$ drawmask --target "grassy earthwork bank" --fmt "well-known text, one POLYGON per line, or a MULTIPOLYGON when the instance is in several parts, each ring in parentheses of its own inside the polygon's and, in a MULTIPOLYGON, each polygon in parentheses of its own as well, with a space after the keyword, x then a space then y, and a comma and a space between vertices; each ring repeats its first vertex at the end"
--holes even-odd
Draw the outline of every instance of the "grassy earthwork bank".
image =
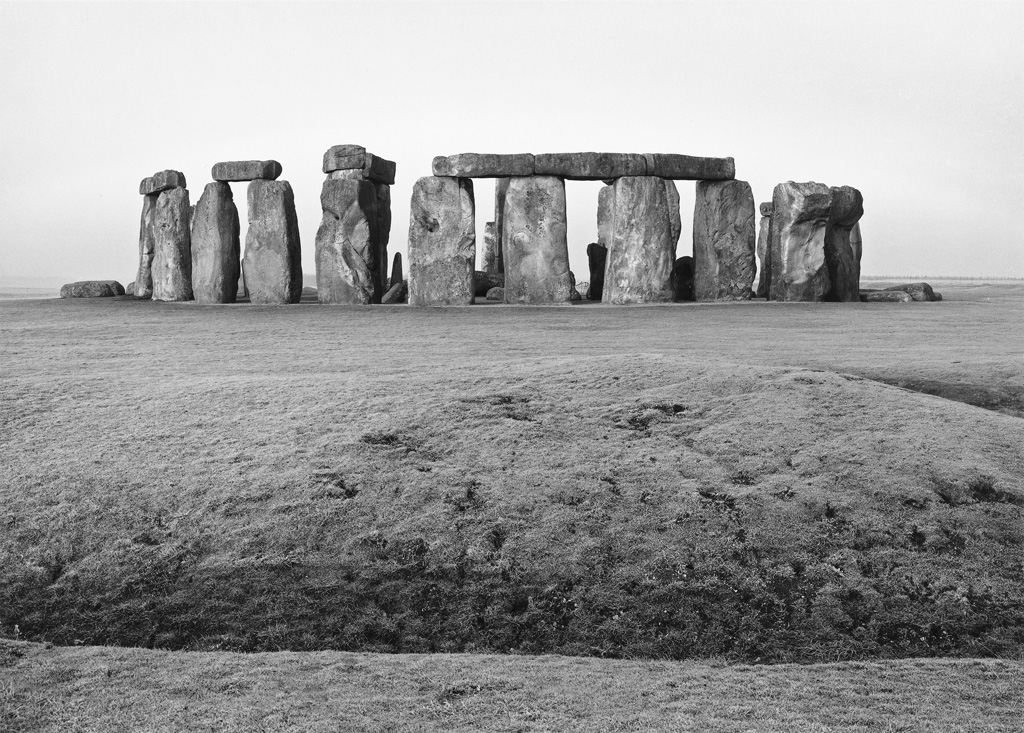
MULTIPOLYGON (((523 670, 481 697, 491 666, 536 663, 519 657, 466 656, 493 653, 579 655, 624 661, 580 660, 582 666, 614 688, 617 670, 641 670, 632 691, 647 690, 646 663, 668 675, 710 675, 725 695, 733 678, 803 690, 759 667, 714 667, 635 660, 713 659, 735 663, 862 663, 812 668, 869 680, 879 659, 988 656, 1002 662, 919 662, 936 680, 990 673, 1019 681, 1024 637, 1024 362, 1019 329, 1024 309, 1021 283, 943 283, 941 304, 683 304, 666 306, 523 308, 494 305, 458 309, 164 304, 125 299, 4 301, 0 310, 0 635, 63 645, 116 645, 196 652, 312 651, 464 654, 452 657, 320 656, 309 670, 367 663, 429 709, 462 706, 458 724, 472 728, 480 699, 519 715, 537 695, 523 670), (395 678, 398 660, 414 669, 437 669, 438 687, 395 678)), ((46 648, 30 643, 0 674, 20 670, 1 691, 14 715, 49 715, 20 681, 26 670, 87 709, 92 667, 103 654, 132 666, 172 665, 256 665, 241 677, 308 659, 300 656, 175 656, 157 652, 46 648)), ((539 698, 530 730, 566 729, 539 698)), ((675 710, 672 687, 655 687, 657 705, 675 710)), ((277 682, 241 684, 239 700, 277 682)), ((764 702, 797 715, 799 703, 764 702)), ((578 661, 558 658, 551 665, 569 670, 578 661)), ((633 716, 616 729, 643 728, 633 716)))

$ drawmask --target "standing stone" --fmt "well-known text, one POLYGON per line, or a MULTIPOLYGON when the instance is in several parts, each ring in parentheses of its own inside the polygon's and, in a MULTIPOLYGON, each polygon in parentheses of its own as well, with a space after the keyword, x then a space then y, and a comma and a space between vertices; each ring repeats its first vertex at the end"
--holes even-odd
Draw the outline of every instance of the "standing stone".
POLYGON ((667 190, 662 179, 648 176, 621 177, 615 181, 612 232, 602 297, 603 302, 615 304, 670 302, 673 297, 670 278, 675 256, 672 215, 667 190))
POLYGON ((613 185, 606 185, 599 190, 598 198, 597 221, 597 228, 598 244, 606 249, 610 246, 613 215, 614 197, 614 189, 613 185))
POLYGON ((414 306, 470 305, 474 302, 475 238, 475 207, 472 179, 430 176, 419 179, 414 186, 410 207, 410 224, 408 246, 409 270, 409 305, 414 306))
POLYGON ((770 201, 759 205, 761 217, 759 224, 756 249, 756 254, 759 266, 757 284, 755 295, 759 298, 767 298, 769 277, 767 269, 767 246, 770 229, 772 206, 770 201))
POLYGON ((862 239, 859 221, 851 228, 850 239, 850 245, 858 262, 860 262, 862 253, 862 239))
POLYGON ((384 292, 380 274, 383 269, 380 265, 379 221, 375 184, 362 180, 328 180, 323 183, 321 198, 323 216, 315 239, 316 276, 319 302, 326 304, 362 304, 379 303, 384 292))
POLYGON ((768 251, 769 299, 781 301, 821 301, 830 288, 829 277, 825 262, 824 243, 832 196, 828 186, 814 182, 796 183, 792 181, 776 185, 773 195, 768 251))
POLYGON ((155 237, 152 270, 153 290, 152 299, 164 301, 186 301, 192 299, 191 270, 192 266, 189 225, 189 197, 187 189, 178 187, 160 192, 157 202, 154 220, 155 237))
POLYGON ((505 273, 504 250, 504 220, 505 198, 509 184, 509 177, 504 177, 495 180, 495 196, 494 233, 498 256, 498 273, 505 273))
POLYGON ((195 301, 202 303, 233 303, 236 299, 240 274, 240 228, 238 214, 229 184, 224 182, 212 182, 207 185, 196 206, 191 229, 192 271, 192 285, 195 301))
POLYGON ((404 280, 402 256, 401 252, 396 252, 394 256, 389 284, 389 288, 394 286, 404 280))
POLYGON ((837 302, 859 302, 860 260, 860 245, 852 242, 852 231, 863 214, 863 198, 860 191, 850 186, 831 187, 832 202, 824 240, 825 260, 830 282, 830 290, 826 293, 825 300, 837 302))
POLYGON ((680 196, 676 185, 674 181, 669 179, 663 179, 663 185, 665 186, 670 220, 670 233, 672 244, 673 258, 674 258, 679 238, 681 234, 681 225, 680 196))
POLYGON ((722 181, 699 181, 696 187, 696 201, 693 220, 694 290, 696 301, 749 300, 756 269, 755 207, 751 188, 747 182, 738 180, 722 181))
POLYGON ((144 196, 140 227, 139 256, 139 266, 135 282, 134 295, 137 299, 148 299, 152 297, 153 289, 152 267, 155 250, 155 214, 159 194, 149 194, 144 196))
POLYGON ((383 183, 375 183, 377 222, 378 252, 377 265, 377 273, 379 284, 379 290, 382 295, 388 290, 388 247, 392 222, 390 185, 383 183))
POLYGON ((567 303, 571 302, 572 280, 569 269, 566 222, 566 201, 564 180, 555 176, 510 177, 505 199, 502 249, 505 257, 505 303, 518 304, 548 304, 567 303))
POLYGON ((248 218, 244 260, 245 282, 251 302, 255 304, 274 304, 299 303, 302 287, 301 252, 299 232, 292 188, 287 181, 257 179, 249 184, 247 194, 248 218))
POLYGON ((674 264, 671 275, 671 282, 674 302, 686 302, 695 300, 694 285, 694 258, 690 256, 684 256, 677 259, 674 264))
POLYGON ((588 299, 593 300, 600 301, 602 297, 607 257, 607 247, 599 243, 590 243, 587 248, 587 252, 590 276, 589 285, 588 299))
POLYGON ((498 274, 498 246, 495 240, 495 222, 486 222, 484 228, 484 234, 482 251, 481 256, 481 266, 483 271, 489 274, 498 274))
POLYGON ((248 299, 249 296, 248 289, 245 282, 245 278, 244 257, 240 263, 240 275, 237 288, 236 300, 243 298, 248 299))

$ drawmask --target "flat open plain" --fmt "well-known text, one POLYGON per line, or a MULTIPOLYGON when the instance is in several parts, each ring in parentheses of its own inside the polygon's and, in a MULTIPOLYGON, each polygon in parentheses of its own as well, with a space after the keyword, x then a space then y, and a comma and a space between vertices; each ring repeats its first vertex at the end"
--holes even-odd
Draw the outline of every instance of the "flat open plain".
POLYGON ((460 309, 164 304, 127 299, 2 301, 0 314, 0 635, 83 649, 17 644, 0 661, 1 723, 20 729, 316 730, 316 720, 371 730, 571 730, 671 729, 1010 730, 1021 704, 1024 639, 1024 286, 1019 282, 942 283, 940 304, 700 304, 524 308, 490 305, 460 309), (563 695, 530 691, 539 666, 568 671, 573 658, 422 655, 508 652, 662 660, 658 662, 579 660, 587 675, 545 674, 596 690, 622 707, 581 718, 563 695), (317 678, 340 665, 368 665, 383 691, 396 684, 412 696, 386 720, 373 716, 366 688, 317 678), (759 693, 762 688, 807 689, 809 669, 858 691, 823 706, 759 693), (254 718, 251 676, 280 663, 291 671, 272 682, 281 704, 254 718), (923 708, 914 689, 885 682, 884 668, 964 695, 929 696, 923 708), (692 700, 710 694, 695 679, 713 678, 731 712, 716 722, 692 700), (110 682, 126 664, 146 694, 133 697, 110 682), (722 666, 723 662, 841 662, 822 666, 722 666), (309 650, 310 656, 237 656, 228 651, 309 650), (96 650, 102 644, 194 651, 96 650), (397 667, 438 683, 402 679, 397 667), (167 717, 180 703, 200 712, 167 717), (979 663, 934 657, 1000 657, 979 663))

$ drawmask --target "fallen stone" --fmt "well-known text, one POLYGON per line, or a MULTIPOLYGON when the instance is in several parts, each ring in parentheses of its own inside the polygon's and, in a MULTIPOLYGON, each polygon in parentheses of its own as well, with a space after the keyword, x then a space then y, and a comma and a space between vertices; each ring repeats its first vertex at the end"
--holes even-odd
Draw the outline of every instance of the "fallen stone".
POLYGON ((603 289, 607 257, 607 247, 599 243, 590 243, 587 248, 587 252, 590 276, 589 286, 588 299, 598 301, 602 300, 603 289))
POLYGON ((695 301, 694 282, 694 258, 690 256, 684 256, 675 260, 671 274, 671 282, 674 302, 695 301))
POLYGON ((504 294, 506 303, 523 304, 554 304, 570 302, 572 285, 569 267, 566 231, 566 202, 564 180, 554 176, 510 177, 505 197, 502 249, 504 253, 505 277, 504 294))
POLYGON ((278 304, 299 303, 302 290, 301 249, 293 191, 288 181, 252 180, 247 189, 248 226, 245 241, 244 267, 246 287, 252 304, 278 304))
POLYGON ((534 175, 534 156, 530 154, 492 154, 463 153, 455 155, 435 157, 432 162, 432 171, 434 176, 446 176, 470 178, 495 178, 534 175))
POLYGON ((399 283, 404 281, 403 266, 402 254, 400 252, 396 252, 393 259, 391 274, 389 281, 389 288, 399 283))
POLYGON ((510 178, 500 178, 495 180, 495 205, 494 222, 495 226, 494 233, 498 256, 498 272, 504 274, 505 270, 503 244, 505 195, 507 191, 510 178))
POLYGON ((708 158, 674 154, 645 153, 646 169, 646 175, 678 180, 728 180, 735 178, 735 163, 733 158, 708 158))
POLYGON ((280 163, 274 160, 250 160, 248 161, 232 161, 216 163, 212 168, 211 175, 214 181, 221 182, 261 180, 275 180, 282 174, 282 167, 280 163))
POLYGON ((375 184, 362 180, 328 180, 324 182, 320 198, 323 214, 316 236, 315 246, 316 277, 319 302, 325 304, 363 305, 382 302, 383 287, 380 262, 379 221, 375 184))
POLYGON ((331 147, 324 155, 323 162, 323 172, 334 178, 359 178, 377 183, 391 185, 395 183, 396 163, 367 152, 362 146, 350 145, 340 145, 331 147))
POLYGON ((866 291, 860 294, 859 299, 863 302, 912 302, 914 299, 910 294, 902 291, 895 291, 884 290, 880 291, 866 291))
POLYGON ((60 298, 81 298, 114 297, 125 295, 125 288, 117 281, 112 280, 108 281, 80 281, 63 285, 60 291, 60 298))
POLYGON ((230 185, 222 180, 207 184, 196 206, 191 231, 192 273, 192 287, 195 300, 200 303, 232 303, 236 301, 240 271, 240 224, 230 185))
POLYGON ((824 300, 836 302, 859 302, 860 263, 860 246, 851 241, 852 230, 864 213, 862 193, 851 186, 831 187, 832 201, 824 238, 824 251, 830 286, 824 300))
POLYGON ((675 247, 672 237, 673 222, 666 188, 661 178, 646 176, 630 176, 618 179, 614 185, 614 211, 611 238, 602 293, 602 302, 616 304, 667 302, 672 300, 670 277, 675 257, 675 247))
POLYGON ((474 295, 477 297, 485 297, 488 291, 496 287, 504 287, 505 274, 489 273, 482 271, 474 271, 474 295))
POLYGON ((630 153, 612 153, 582 152, 580 153, 550 153, 535 156, 534 174, 540 176, 554 176, 571 180, 596 180, 611 179, 626 176, 646 176, 646 162, 643 155, 630 153))
POLYGON ((489 301, 505 302, 505 291, 503 287, 494 287, 487 292, 485 298, 489 301))
POLYGON ((190 301, 193 296, 191 280, 192 262, 189 221, 189 194, 186 188, 174 188, 159 193, 154 214, 154 257, 152 262, 153 300, 166 301, 190 301))
POLYGON ((377 275, 379 283, 379 292, 383 295, 388 288, 388 246, 390 239, 390 232, 392 224, 391 199, 390 184, 375 183, 377 222, 378 252, 377 265, 377 275))
POLYGON ((771 202, 759 204, 759 209, 762 217, 759 223, 756 248, 756 254, 758 262, 758 269, 757 284, 755 290, 755 296, 759 298, 768 298, 768 292, 767 253, 767 246, 770 229, 772 207, 771 202))
POLYGON ((941 300, 941 295, 936 294, 928 283, 922 282, 897 285, 882 289, 882 292, 888 292, 899 291, 907 293, 914 301, 927 302, 941 300))
POLYGON ((481 267, 484 272, 495 274, 499 273, 499 248, 495 238, 495 222, 486 222, 484 228, 484 235, 481 256, 481 267))
POLYGON ((157 194, 163 191, 175 188, 186 188, 186 183, 184 174, 179 171, 173 170, 164 170, 141 180, 139 190, 140 195, 146 195, 157 194))
POLYGON ((139 266, 135 280, 134 297, 141 299, 148 299, 152 297, 153 288, 152 271, 152 265, 155 252, 155 214, 159 194, 149 194, 144 197, 140 225, 139 254, 139 266))
POLYGON ((780 301, 821 301, 830 288, 829 276, 825 261, 824 246, 825 231, 831 207, 832 193, 826 185, 812 182, 796 183, 790 181, 776 186, 773 195, 773 209, 768 246, 769 299, 780 301))
POLYGON ((409 272, 409 306, 441 306, 470 305, 474 302, 475 238, 475 204, 471 178, 421 177, 414 186, 410 206, 410 224, 408 244, 409 272))
POLYGON ((130 296, 134 296, 135 290, 135 282, 131 280, 125 288, 125 295, 130 296))
POLYGON ((393 284, 380 300, 383 305, 398 304, 406 302, 408 293, 408 284, 404 281, 398 281, 393 284))
POLYGON ((699 181, 696 186, 696 200, 693 222, 694 293, 696 301, 750 300, 756 269, 755 205, 750 185, 746 181, 730 180, 726 181, 699 181))
POLYGON ((597 228, 598 244, 606 249, 610 245, 614 202, 614 189, 613 185, 606 185, 599 191, 598 198, 597 221, 597 228))

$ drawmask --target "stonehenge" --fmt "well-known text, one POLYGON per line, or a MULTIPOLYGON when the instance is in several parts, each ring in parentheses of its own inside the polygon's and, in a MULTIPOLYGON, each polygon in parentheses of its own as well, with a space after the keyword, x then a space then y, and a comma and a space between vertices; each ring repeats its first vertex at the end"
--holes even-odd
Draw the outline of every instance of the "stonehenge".
POLYGON ((237 208, 234 203, 230 186, 224 181, 215 180, 206 186, 195 208, 191 228, 192 280, 193 294, 196 301, 202 303, 233 303, 236 299, 241 272, 240 263, 240 226, 237 208))
POLYGON ((192 299, 192 261, 189 220, 189 193, 183 185, 163 190, 159 193, 153 214, 152 299, 158 301, 186 301, 192 299))
POLYGON ((759 204, 761 218, 759 223, 756 246, 756 256, 758 264, 758 276, 755 291, 755 297, 762 298, 767 298, 768 290, 768 279, 766 267, 767 263, 766 253, 772 209, 771 201, 759 204))
POLYGON ((531 304, 558 304, 571 302, 572 284, 569 271, 564 180, 555 176, 510 177, 505 197, 502 246, 505 270, 504 295, 506 303, 531 304))
POLYGON ((602 292, 602 303, 623 304, 673 301, 670 278, 675 256, 675 239, 678 235, 678 214, 670 211, 670 197, 663 179, 651 176, 628 176, 616 179, 613 195, 611 237, 602 292))
POLYGON ((381 251, 376 189, 373 183, 363 180, 327 178, 323 184, 320 198, 323 215, 315 240, 316 278, 319 302, 327 304, 368 304, 380 301, 384 290, 381 273, 386 271, 386 263, 380 263, 381 251))
POLYGON ((849 186, 831 187, 832 202, 823 245, 830 283, 830 287, 825 296, 825 300, 843 302, 855 302, 859 300, 860 264, 859 242, 855 245, 851 240, 852 231, 863 214, 863 198, 860 191, 849 186))
POLYGON ((781 301, 821 301, 829 288, 828 270, 825 263, 824 238, 832 202, 832 193, 828 186, 814 182, 796 183, 790 181, 776 186, 773 195, 768 250, 769 299, 781 301))
POLYGON ((248 228, 245 239, 244 267, 246 287, 252 304, 287 304, 300 302, 302 287, 301 251, 298 224, 292 188, 287 181, 259 179, 250 182, 247 190, 248 228))
POLYGON ((749 300, 756 267, 756 244, 754 226, 755 215, 753 195, 749 183, 733 179, 729 181, 700 181, 696 187, 696 200, 693 223, 694 294, 697 301, 733 300, 749 300))
POLYGON ((414 186, 411 200, 408 248, 409 290, 409 306, 470 305, 474 302, 475 241, 475 204, 471 178, 427 176, 419 179, 414 186))

